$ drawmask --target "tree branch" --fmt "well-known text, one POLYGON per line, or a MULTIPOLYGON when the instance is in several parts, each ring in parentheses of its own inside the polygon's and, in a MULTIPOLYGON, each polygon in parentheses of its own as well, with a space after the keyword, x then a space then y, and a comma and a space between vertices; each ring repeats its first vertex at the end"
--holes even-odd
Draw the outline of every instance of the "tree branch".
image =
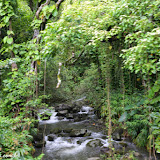
MULTIPOLYGON (((83 54, 85 50, 86 45, 90 43, 92 41, 88 41, 84 46, 83 50, 81 52, 77 58, 78 59, 76 59, 71 63, 67 65, 71 66, 69 65, 74 65, 80 58, 83 54)), ((67 60, 66 63, 70 61, 70 60, 74 58, 74 56, 73 56, 67 60)))
POLYGON ((64 0, 59 0, 56 2, 56 7, 58 11, 61 4, 64 0))
POLYGON ((50 0, 46 0, 46 2, 39 7, 36 13, 36 18, 39 19, 39 15, 44 6, 48 5, 50 2, 50 0))

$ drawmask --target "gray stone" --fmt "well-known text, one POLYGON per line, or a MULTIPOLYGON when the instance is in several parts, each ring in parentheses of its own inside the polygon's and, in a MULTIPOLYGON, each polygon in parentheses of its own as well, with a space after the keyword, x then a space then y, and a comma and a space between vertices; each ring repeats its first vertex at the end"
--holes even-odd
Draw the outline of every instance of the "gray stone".
POLYGON ((118 143, 113 141, 112 143, 112 147, 116 150, 122 150, 123 152, 123 147, 118 143))
POLYGON ((66 116, 67 113, 68 115, 68 110, 61 110, 63 111, 59 111, 57 114, 57 116, 66 116))
POLYGON ((55 129, 50 130, 50 134, 57 134, 61 133, 62 130, 58 128, 53 128, 55 129))
POLYGON ((87 119, 88 114, 76 114, 72 115, 74 116, 74 121, 77 122, 87 119))
POLYGON ((87 133, 85 133, 84 137, 86 137, 91 136, 91 132, 87 131, 87 133))
POLYGON ((103 147, 101 150, 102 153, 105 153, 109 151, 109 147, 103 147))
POLYGON ((56 136, 51 134, 49 135, 48 136, 48 141, 54 141, 55 137, 56 136))
POLYGON ((64 129, 63 132, 66 133, 71 133, 72 129, 68 128, 69 129, 64 129))
POLYGON ((73 119, 74 118, 73 114, 70 113, 66 115, 66 118, 69 119, 73 119))
POLYGON ((73 129, 70 134, 71 137, 82 137, 87 133, 87 129, 73 129))
POLYGON ((138 157, 142 155, 138 152, 134 152, 133 155, 136 157, 138 157))
POLYGON ((46 145, 46 141, 37 141, 39 142, 35 142, 34 146, 38 148, 41 148, 46 145))
POLYGON ((125 142, 122 141, 118 143, 123 147, 127 147, 129 145, 125 142))
POLYGON ((117 141, 121 141, 122 139, 123 129, 117 129, 113 132, 112 136, 113 140, 117 141))
POLYGON ((87 146, 92 147, 101 147, 103 145, 101 141, 102 140, 96 139, 94 140, 92 140, 87 143, 87 146))
POLYGON ((61 104, 55 107, 55 111, 57 112, 65 110, 71 110, 71 106, 70 106, 66 104, 61 104))
POLYGON ((37 134, 33 136, 33 139, 36 141, 41 141, 45 138, 44 137, 43 133, 37 133, 37 134))

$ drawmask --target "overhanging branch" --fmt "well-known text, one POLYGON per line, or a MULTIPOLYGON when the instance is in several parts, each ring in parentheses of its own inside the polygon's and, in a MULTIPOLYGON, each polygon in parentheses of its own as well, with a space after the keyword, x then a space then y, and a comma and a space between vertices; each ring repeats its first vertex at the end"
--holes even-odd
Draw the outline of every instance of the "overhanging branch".
POLYGON ((58 11, 61 4, 64 0, 59 0, 56 2, 56 7, 58 11))
POLYGON ((50 1, 51 0, 46 0, 46 2, 39 7, 36 13, 36 18, 39 19, 39 15, 44 6, 49 5, 50 1))
MULTIPOLYGON (((90 43, 92 41, 88 41, 84 46, 83 50, 81 52, 77 58, 78 59, 75 59, 72 63, 68 64, 68 66, 73 65, 78 61, 83 54, 85 50, 86 45, 90 43)), ((75 57, 73 56, 67 60, 66 63, 67 63, 75 57)))

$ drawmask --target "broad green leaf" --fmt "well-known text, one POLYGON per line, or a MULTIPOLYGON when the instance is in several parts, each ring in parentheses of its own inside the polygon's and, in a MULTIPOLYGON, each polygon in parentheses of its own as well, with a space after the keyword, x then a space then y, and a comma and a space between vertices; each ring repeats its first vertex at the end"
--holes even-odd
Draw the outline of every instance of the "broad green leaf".
POLYGON ((127 112, 124 112, 119 119, 118 122, 123 122, 127 120, 127 112))
POLYGON ((54 10, 52 15, 55 17, 59 14, 58 13, 57 9, 54 10))
POLYGON ((7 41, 8 44, 12 44, 13 42, 13 38, 11 37, 12 38, 8 38, 7 41))
POLYGON ((54 6, 56 5, 52 5, 51 7, 50 5, 49 11, 50 13, 53 12, 56 7, 54 6))
POLYGON ((6 43, 8 38, 6 35, 3 40, 4 43, 6 43))
POLYGON ((7 16, 3 18, 5 23, 8 23, 10 18, 10 17, 7 16))
POLYGON ((134 108, 134 105, 129 105, 124 108, 126 110, 130 110, 134 108))

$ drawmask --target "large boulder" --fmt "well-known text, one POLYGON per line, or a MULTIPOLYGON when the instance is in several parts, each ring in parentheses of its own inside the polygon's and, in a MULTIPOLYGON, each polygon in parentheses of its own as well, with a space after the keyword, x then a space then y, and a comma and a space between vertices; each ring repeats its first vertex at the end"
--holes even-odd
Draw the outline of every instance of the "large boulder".
POLYGON ((73 117, 74 117, 74 121, 77 122, 85 120, 89 117, 86 117, 89 115, 85 114, 74 114, 73 117))
POLYGON ((68 114, 67 113, 65 117, 68 119, 73 119, 74 118, 73 114, 69 113, 68 114))
POLYGON ((86 132, 87 134, 87 129, 74 129, 70 132, 70 136, 73 137, 81 137, 85 136, 86 132))
POLYGON ((46 145, 46 141, 36 141, 34 144, 35 147, 40 148, 41 148, 46 145))
POLYGON ((72 105, 72 108, 70 112, 73 113, 78 113, 80 111, 81 107, 82 106, 72 105))
POLYGON ((94 148, 95 147, 99 147, 103 146, 103 145, 100 139, 96 139, 89 141, 87 144, 87 146, 94 148))
POLYGON ((58 128, 55 128, 50 130, 50 134, 58 134, 62 132, 62 129, 58 128))
POLYGON ((112 143, 112 147, 116 150, 122 150, 123 152, 123 147, 118 143, 113 141, 112 143))
POLYGON ((88 114, 78 114, 78 116, 80 120, 84 120, 87 119, 88 114))
POLYGON ((113 140, 117 141, 121 141, 122 139, 123 129, 116 129, 112 134, 112 136, 113 140))
POLYGON ((126 148, 128 145, 126 142, 122 141, 118 143, 121 145, 121 146, 126 148))
POLYGON ((64 133, 71 133, 72 131, 72 129, 70 128, 66 128, 68 129, 64 129, 63 132, 64 133))
POLYGON ((104 153, 110 152, 108 151, 110 150, 109 147, 103 147, 102 149, 101 147, 101 152, 104 153))
POLYGON ((77 106, 81 108, 84 104, 85 106, 86 101, 85 103, 85 98, 87 97, 83 97, 80 99, 76 100, 72 102, 72 106, 77 106))
POLYGON ((55 111, 57 112, 65 110, 69 110, 67 111, 71 110, 71 106, 67 104, 61 104, 55 107, 55 111))
POLYGON ((66 116, 68 114, 68 110, 60 110, 62 111, 58 111, 57 116, 66 116))
POLYGON ((48 136, 48 141, 54 141, 55 137, 55 135, 51 134, 49 135, 48 136))
POLYGON ((44 139, 44 134, 40 132, 34 135, 33 136, 34 141, 43 141, 44 139))

